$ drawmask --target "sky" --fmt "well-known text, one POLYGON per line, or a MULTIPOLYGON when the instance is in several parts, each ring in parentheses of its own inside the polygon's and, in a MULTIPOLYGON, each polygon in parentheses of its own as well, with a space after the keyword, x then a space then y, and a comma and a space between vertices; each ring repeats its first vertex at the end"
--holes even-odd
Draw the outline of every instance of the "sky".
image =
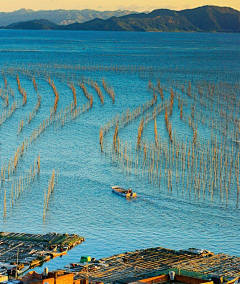
POLYGON ((24 8, 26 9, 39 10, 44 10, 67 9, 67 10, 74 9, 80 10, 85 9, 90 9, 103 11, 110 10, 115 10, 122 9, 120 10, 143 11, 151 11, 155 9, 164 8, 179 10, 198 7, 205 5, 211 5, 231 7, 235 9, 240 10, 240 1, 238 0, 174 0, 147 0, 111 0, 113 1, 105 0, 90 0, 86 1, 78 0, 25 0, 0 0, 0 12, 10 12, 24 8))

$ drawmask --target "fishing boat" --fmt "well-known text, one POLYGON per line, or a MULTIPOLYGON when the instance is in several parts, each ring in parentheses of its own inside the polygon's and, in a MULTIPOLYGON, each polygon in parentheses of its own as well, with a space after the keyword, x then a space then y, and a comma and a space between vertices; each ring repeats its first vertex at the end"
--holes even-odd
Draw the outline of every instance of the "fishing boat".
POLYGON ((118 186, 112 186, 112 192, 113 192, 121 196, 128 198, 133 198, 137 196, 137 193, 132 192, 132 190, 130 189, 126 190, 128 189, 124 189, 118 186))

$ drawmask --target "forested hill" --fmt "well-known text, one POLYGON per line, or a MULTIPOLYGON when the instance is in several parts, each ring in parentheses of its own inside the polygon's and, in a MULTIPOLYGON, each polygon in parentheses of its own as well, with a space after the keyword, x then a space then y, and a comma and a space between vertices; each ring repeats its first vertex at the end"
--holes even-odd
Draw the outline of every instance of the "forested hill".
MULTIPOLYGON (((155 10, 150 13, 139 13, 131 14, 119 17, 112 17, 105 20, 97 18, 83 23, 77 23, 66 25, 54 25, 53 23, 46 27, 45 22, 41 29, 75 30, 111 31, 145 31, 154 32, 152 31, 161 32, 229 32, 240 33, 240 12, 231 8, 214 6, 204 6, 198 8, 179 11, 164 9, 159 9, 155 10)), ((23 23, 17 23, 6 28, 14 29, 23 29, 23 23)), ((30 28, 30 21, 28 25, 24 24, 24 29, 30 28)), ((39 26, 39 21, 35 23, 39 26)), ((33 24, 31 20, 31 22, 31 27, 33 24)))

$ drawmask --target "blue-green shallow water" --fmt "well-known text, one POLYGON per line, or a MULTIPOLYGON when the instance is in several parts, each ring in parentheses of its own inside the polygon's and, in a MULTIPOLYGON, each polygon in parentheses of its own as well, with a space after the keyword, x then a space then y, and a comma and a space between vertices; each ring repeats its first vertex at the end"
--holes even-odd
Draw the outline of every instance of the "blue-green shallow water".
MULTIPOLYGON (((227 207, 219 201, 217 193, 212 203, 206 198, 195 198, 194 194, 187 196, 173 189, 173 193, 168 193, 166 189, 153 186, 145 180, 138 179, 135 175, 126 175, 116 164, 112 163, 101 153, 99 145, 99 128, 117 114, 128 108, 132 109, 151 99, 152 95, 147 89, 148 80, 151 75, 139 76, 139 74, 119 72, 60 70, 67 75, 62 81, 54 75, 58 71, 56 66, 52 71, 52 77, 59 92, 59 110, 72 102, 72 93, 67 84, 67 77, 75 78, 73 72, 78 77, 84 76, 97 80, 100 86, 102 76, 115 89, 116 100, 113 105, 110 98, 105 92, 105 103, 102 107, 97 96, 91 87, 87 87, 94 96, 94 105, 92 109, 66 125, 62 129, 54 130, 53 125, 30 147, 21 162, 15 176, 28 169, 40 151, 41 157, 41 173, 29 190, 25 191, 12 209, 7 211, 7 217, 0 220, 0 231, 43 233, 54 231, 64 233, 76 233, 86 238, 86 242, 75 248, 62 258, 57 258, 44 265, 52 269, 62 267, 70 262, 78 261, 81 255, 86 254, 99 258, 122 252, 149 247, 158 246, 175 249, 181 249, 189 247, 197 247, 240 256, 239 225, 240 211, 236 207, 234 194, 230 192, 229 203, 227 207), (52 170, 59 168, 58 184, 50 200, 45 222, 43 220, 43 206, 44 190, 47 186, 52 170), (130 201, 113 194, 110 187, 115 184, 130 187, 139 194, 139 198, 130 201)), ((235 34, 152 33, 84 32, 32 31, 10 31, 0 30, 0 59, 1 69, 7 69, 21 65, 28 66, 39 63, 44 64, 59 64, 95 66, 149 66, 163 70, 161 74, 155 76, 166 84, 173 68, 176 78, 190 78, 233 83, 239 81, 240 36, 235 34)), ((21 134, 17 135, 18 124, 22 117, 26 117, 36 104, 37 95, 30 80, 20 74, 21 83, 28 95, 27 105, 17 110, 11 118, 0 127, 1 154, 0 159, 1 166, 13 156, 16 149, 32 132, 47 115, 54 102, 54 94, 42 75, 40 66, 35 68, 36 79, 42 99, 42 106, 30 126, 25 127, 21 134)), ((137 129, 140 119, 121 132, 124 140, 136 141, 137 129)), ((8 83, 15 92, 16 98, 22 98, 18 92, 15 75, 6 75, 8 83)), ((190 130, 176 119, 175 130, 184 135, 189 135, 190 130)), ((80 88, 76 85, 78 104, 87 102, 80 88)), ((144 135, 146 139, 153 139, 153 124, 150 124, 144 135)), ((159 131, 164 131, 164 116, 160 115, 158 119, 159 131)), ((3 209, 4 190, 1 188, 0 205, 3 209)), ((4 86, 3 77, 0 77, 0 87, 4 86)))

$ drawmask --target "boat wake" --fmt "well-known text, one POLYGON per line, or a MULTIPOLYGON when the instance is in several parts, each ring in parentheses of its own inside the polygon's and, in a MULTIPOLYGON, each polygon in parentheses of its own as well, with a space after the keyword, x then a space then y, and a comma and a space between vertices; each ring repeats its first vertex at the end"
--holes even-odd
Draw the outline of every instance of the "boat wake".
POLYGON ((138 194, 137 197, 137 199, 150 204, 159 205, 158 203, 161 201, 161 198, 155 197, 149 195, 143 194, 138 194))

